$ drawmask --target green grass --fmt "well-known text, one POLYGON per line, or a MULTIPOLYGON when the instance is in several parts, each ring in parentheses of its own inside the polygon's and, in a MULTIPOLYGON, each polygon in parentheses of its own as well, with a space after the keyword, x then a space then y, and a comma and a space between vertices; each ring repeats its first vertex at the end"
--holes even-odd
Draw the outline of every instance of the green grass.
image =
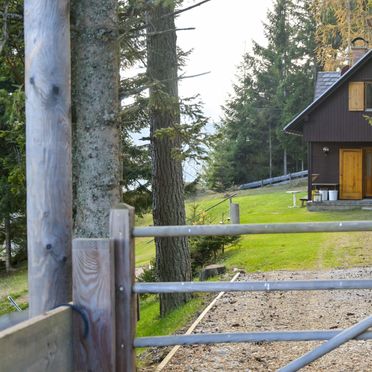
POLYGON ((178 329, 182 328, 188 324, 194 317, 195 312, 201 309, 204 303, 204 300, 202 296, 198 295, 185 305, 171 312, 166 318, 159 318, 159 303, 156 296, 151 296, 141 301, 140 306, 140 320, 137 327, 137 336, 139 337, 167 335, 173 333, 178 329))
MULTIPOLYGON (((310 233, 308 234, 282 234, 242 236, 238 244, 227 248, 225 257, 221 260, 229 267, 238 267, 250 271, 326 269, 336 267, 346 267, 372 265, 372 245, 367 238, 372 239, 371 233, 310 233)), ((238 196, 233 198, 233 202, 239 204, 240 208, 241 223, 276 223, 299 222, 315 222, 357 220, 372 220, 372 215, 371 211, 360 210, 324 212, 310 212, 305 208, 288 208, 292 203, 292 195, 285 192, 289 190, 301 190, 296 199, 306 195, 306 186, 302 183, 295 182, 289 185, 272 186, 259 189, 239 192, 238 196)), ((200 212, 209 208, 223 200, 224 195, 209 193, 188 201, 186 205, 188 214, 190 216, 193 206, 197 205, 200 212)), ((154 255, 154 245, 150 238, 136 241, 136 266, 147 264, 154 255)), ((226 222, 229 215, 229 209, 228 200, 207 212, 211 223, 226 222)), ((151 225, 151 215, 146 215, 143 220, 139 219, 137 223, 141 225, 151 225)))
POLYGON ((0 275, 0 316, 10 312, 15 311, 15 309, 10 303, 7 298, 9 295, 13 298, 22 309, 27 308, 27 293, 28 289, 27 276, 27 265, 23 265, 14 271, 9 274, 4 273, 0 275))
MULTIPOLYGON (((353 233, 324 233, 253 235, 241 237, 238 244, 226 248, 224 257, 219 260, 225 263, 229 268, 238 267, 250 271, 291 270, 324 269, 340 267, 365 266, 372 266, 372 233, 357 232, 353 233)), ((372 220, 372 213, 368 211, 308 212, 306 208, 288 208, 292 203, 292 196, 286 193, 287 190, 302 190, 296 197, 306 196, 304 184, 292 184, 239 192, 238 196, 232 200, 240 205, 241 223, 265 223, 364 220, 372 220)), ((202 307, 203 298, 197 297, 188 304, 172 313, 164 319, 159 318, 159 305, 154 296, 141 301, 141 319, 138 325, 138 336, 170 334, 176 330, 185 326, 193 317, 196 311, 202 307)), ((6 297, 10 295, 14 298, 24 307, 27 303, 27 269, 23 267, 12 274, 0 276, 0 315, 15 309, 10 306, 6 297)), ((154 242, 151 238, 137 238, 136 243, 136 266, 143 266, 149 263, 155 253, 154 242)), ((200 212, 221 201, 224 196, 219 194, 208 193, 188 201, 186 206, 189 216, 193 205, 198 204, 200 212)), ((218 223, 228 217, 229 209, 228 200, 208 212, 212 223, 218 223)), ((151 225, 153 221, 149 213, 142 218, 136 218, 136 224, 142 226, 151 225)))

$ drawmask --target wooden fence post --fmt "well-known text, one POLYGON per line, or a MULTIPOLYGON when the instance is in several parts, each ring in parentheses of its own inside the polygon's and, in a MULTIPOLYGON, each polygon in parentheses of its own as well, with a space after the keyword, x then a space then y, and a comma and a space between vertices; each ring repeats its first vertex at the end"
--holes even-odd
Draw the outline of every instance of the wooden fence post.
POLYGON ((31 318, 60 304, 71 301, 71 258, 72 204, 71 145, 71 134, 70 61, 70 47, 69 0, 24 0, 24 7, 26 122, 27 203, 29 302, 29 313, 31 318))
POLYGON ((117 328, 116 337, 116 345, 117 349, 116 366, 118 372, 130 372, 135 371, 136 367, 135 352, 133 345, 136 329, 137 307, 136 296, 132 290, 135 278, 135 268, 134 239, 132 233, 135 215, 133 207, 123 204, 111 209, 110 216, 110 237, 114 243, 115 251, 116 311, 116 324, 117 328))
POLYGON ((89 332, 85 334, 85 325, 81 314, 74 312, 73 318, 74 338, 74 371, 100 371, 115 372, 116 345, 115 338, 116 327, 115 320, 115 287, 114 254, 113 243, 108 239, 74 239, 73 244, 73 302, 82 312, 86 317, 89 332))

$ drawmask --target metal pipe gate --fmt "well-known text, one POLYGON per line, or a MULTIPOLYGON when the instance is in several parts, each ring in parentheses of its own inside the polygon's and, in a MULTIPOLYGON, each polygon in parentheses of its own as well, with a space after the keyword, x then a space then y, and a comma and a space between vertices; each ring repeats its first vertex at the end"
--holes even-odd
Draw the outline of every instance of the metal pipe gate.
MULTIPOLYGON (((162 237, 177 236, 266 234, 283 233, 372 231, 372 222, 363 221, 312 223, 264 224, 187 226, 134 227, 134 208, 124 205, 111 211, 110 221, 111 235, 106 248, 108 252, 113 251, 115 272, 112 277, 115 289, 115 304, 108 307, 109 312, 115 311, 115 317, 110 320, 116 322, 114 356, 117 371, 135 371, 135 348, 140 347, 245 342, 310 341, 328 340, 311 352, 292 362, 281 370, 287 372, 299 369, 351 339, 364 340, 372 340, 372 332, 367 330, 372 326, 372 316, 345 330, 311 330, 293 331, 203 334, 135 338, 137 311, 136 295, 144 293, 207 292, 234 291, 262 291, 266 292, 279 291, 337 290, 356 289, 372 289, 372 279, 356 280, 276 281, 222 282, 139 283, 135 283, 134 270, 134 237, 162 237)), ((98 344, 90 351, 91 344, 80 339, 84 347, 79 350, 86 354, 97 355, 98 344)), ((74 288, 74 302, 79 306, 79 300, 84 294, 85 288, 74 288)), ((97 312, 94 307, 90 308, 85 300, 85 310, 89 314, 97 312)), ((78 251, 80 246, 79 239, 74 243, 74 251, 78 251)), ((112 325, 109 329, 114 333, 112 325)), ((89 326, 95 328, 95 323, 89 326)), ((83 355, 85 361, 88 355, 83 355)), ((74 276, 79 274, 74 271, 74 276)))

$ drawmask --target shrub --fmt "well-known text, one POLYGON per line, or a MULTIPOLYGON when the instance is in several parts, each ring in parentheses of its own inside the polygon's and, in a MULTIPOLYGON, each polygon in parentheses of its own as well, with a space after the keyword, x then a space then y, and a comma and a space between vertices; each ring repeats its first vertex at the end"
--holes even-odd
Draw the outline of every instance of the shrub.
MULTIPOLYGON (((199 236, 195 237, 190 237, 189 242, 191 257, 193 273, 196 273, 197 269, 207 264, 216 262, 219 254, 224 254, 224 249, 226 245, 235 243, 239 240, 239 236, 199 236)), ((192 208, 192 216, 189 223, 196 225, 211 224, 213 221, 208 214, 204 211, 199 212, 199 206, 195 204, 192 208)), ((224 223, 225 221, 220 222, 224 223)))

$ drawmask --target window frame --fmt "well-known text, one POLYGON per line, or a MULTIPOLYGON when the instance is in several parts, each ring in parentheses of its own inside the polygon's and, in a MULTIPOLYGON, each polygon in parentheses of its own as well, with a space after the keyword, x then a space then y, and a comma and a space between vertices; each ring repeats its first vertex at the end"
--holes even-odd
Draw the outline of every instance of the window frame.
POLYGON ((364 81, 364 111, 367 112, 372 112, 372 80, 370 81, 364 81), (371 86, 370 97, 371 95, 370 99, 371 107, 367 107, 367 86, 371 86))

